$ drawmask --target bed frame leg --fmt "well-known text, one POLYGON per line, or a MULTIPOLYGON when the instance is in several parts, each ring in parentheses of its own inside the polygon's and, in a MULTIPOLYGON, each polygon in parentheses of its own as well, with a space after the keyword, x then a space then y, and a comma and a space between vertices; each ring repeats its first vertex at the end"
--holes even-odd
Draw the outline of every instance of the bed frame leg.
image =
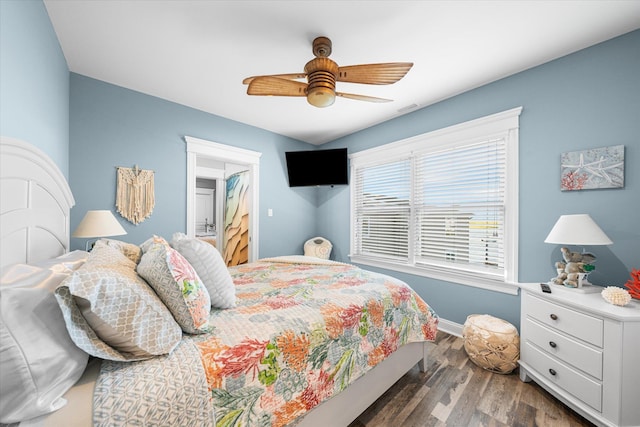
POLYGON ((427 344, 423 345, 423 357, 418 361, 418 365, 419 371, 423 373, 427 371, 428 361, 428 357, 427 344))

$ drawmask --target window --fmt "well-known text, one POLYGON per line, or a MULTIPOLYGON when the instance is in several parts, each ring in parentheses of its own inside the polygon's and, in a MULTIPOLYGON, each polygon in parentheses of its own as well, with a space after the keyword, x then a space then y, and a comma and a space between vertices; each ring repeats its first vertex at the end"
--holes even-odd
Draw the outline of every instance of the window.
POLYGON ((351 261, 489 289, 517 293, 517 246, 518 132, 520 108, 511 110, 357 153, 351 154, 351 261))

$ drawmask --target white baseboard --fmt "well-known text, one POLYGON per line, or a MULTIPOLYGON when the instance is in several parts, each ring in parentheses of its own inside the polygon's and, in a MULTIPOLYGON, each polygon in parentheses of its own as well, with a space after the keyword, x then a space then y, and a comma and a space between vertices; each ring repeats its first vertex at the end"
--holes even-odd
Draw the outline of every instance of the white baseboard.
POLYGON ((439 318, 438 329, 449 334, 459 337, 462 337, 462 333, 463 325, 441 318, 439 318))

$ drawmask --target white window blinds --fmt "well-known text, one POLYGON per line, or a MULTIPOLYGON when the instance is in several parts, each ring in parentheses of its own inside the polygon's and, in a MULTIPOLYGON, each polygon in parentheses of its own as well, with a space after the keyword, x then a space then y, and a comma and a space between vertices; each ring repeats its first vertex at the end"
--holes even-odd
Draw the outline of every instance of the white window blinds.
POLYGON ((518 150, 518 119, 521 107, 500 113, 364 151, 351 155, 351 215, 352 219, 351 258, 354 262, 422 275, 490 289, 514 291, 512 285, 517 282, 518 150))
POLYGON ((504 249, 505 173, 505 138, 495 138, 447 149, 415 155, 415 189, 414 193, 416 264, 448 265, 454 268, 465 268, 502 276, 504 269, 504 249))
POLYGON ((409 238, 411 186, 411 171, 409 158, 373 166, 358 168, 355 175, 356 196, 355 201, 356 229, 355 235, 358 252, 363 255, 375 257, 390 258, 407 262, 409 254, 409 238))

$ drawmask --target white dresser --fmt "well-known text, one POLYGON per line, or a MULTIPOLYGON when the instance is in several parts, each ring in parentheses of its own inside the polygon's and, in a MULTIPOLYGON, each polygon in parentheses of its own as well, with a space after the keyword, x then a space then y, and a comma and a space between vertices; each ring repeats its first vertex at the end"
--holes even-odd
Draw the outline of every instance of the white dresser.
POLYGON ((525 381, 533 380, 577 412, 597 425, 640 427, 640 301, 634 300, 624 308, 606 303, 599 293, 584 294, 556 285, 550 285, 552 294, 542 293, 539 284, 521 284, 521 339, 520 380, 525 381))

